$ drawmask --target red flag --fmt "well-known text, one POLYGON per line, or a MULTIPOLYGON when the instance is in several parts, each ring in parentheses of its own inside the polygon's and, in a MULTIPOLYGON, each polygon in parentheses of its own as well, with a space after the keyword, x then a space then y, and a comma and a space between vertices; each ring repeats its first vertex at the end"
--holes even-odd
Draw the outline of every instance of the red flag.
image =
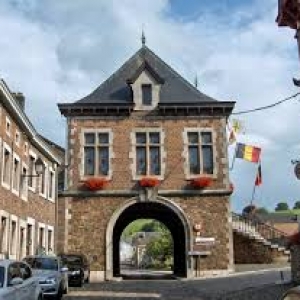
POLYGON ((261 168, 261 164, 259 164, 257 173, 255 181, 255 185, 258 186, 262 184, 262 179, 261 168))

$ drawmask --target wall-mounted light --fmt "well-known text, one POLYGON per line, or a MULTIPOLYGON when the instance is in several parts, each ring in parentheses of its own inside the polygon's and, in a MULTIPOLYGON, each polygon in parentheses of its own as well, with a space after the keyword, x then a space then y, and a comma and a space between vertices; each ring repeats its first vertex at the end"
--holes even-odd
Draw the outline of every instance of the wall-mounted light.
POLYGON ((38 177, 44 172, 45 166, 44 162, 43 161, 39 156, 36 160, 34 165, 35 169, 35 174, 22 174, 22 177, 38 177))

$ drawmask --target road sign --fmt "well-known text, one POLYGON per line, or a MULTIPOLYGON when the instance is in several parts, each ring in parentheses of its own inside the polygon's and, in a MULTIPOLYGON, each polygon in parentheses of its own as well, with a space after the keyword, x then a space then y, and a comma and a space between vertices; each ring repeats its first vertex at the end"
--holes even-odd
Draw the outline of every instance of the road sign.
POLYGON ((295 166, 294 171, 296 178, 300 180, 300 162, 298 162, 295 166))

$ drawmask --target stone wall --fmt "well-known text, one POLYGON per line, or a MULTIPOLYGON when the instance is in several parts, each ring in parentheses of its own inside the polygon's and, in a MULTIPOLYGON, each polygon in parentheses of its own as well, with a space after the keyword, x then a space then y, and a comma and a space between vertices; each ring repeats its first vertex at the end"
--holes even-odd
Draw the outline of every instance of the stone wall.
POLYGON ((276 248, 272 248, 252 238, 246 237, 240 234, 235 233, 233 234, 234 246, 234 259, 236 264, 263 264, 282 261, 288 261, 288 255, 284 254, 284 252, 280 251, 276 248))

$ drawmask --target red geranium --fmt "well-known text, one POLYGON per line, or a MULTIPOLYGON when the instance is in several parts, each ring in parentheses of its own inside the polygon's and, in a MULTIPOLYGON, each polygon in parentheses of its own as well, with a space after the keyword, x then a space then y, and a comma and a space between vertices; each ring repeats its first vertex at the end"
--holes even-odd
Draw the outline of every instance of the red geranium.
POLYGON ((91 191, 95 191, 100 190, 104 188, 108 182, 108 180, 104 178, 90 178, 86 180, 85 180, 83 184, 83 186, 91 191))
POLYGON ((207 187, 211 185, 212 179, 208 177, 197 177, 199 178, 195 178, 191 180, 191 186, 195 188, 203 188, 207 187))
POLYGON ((160 181, 156 178, 143 178, 139 180, 139 183, 141 187, 154 187, 158 185, 159 185, 160 181))

